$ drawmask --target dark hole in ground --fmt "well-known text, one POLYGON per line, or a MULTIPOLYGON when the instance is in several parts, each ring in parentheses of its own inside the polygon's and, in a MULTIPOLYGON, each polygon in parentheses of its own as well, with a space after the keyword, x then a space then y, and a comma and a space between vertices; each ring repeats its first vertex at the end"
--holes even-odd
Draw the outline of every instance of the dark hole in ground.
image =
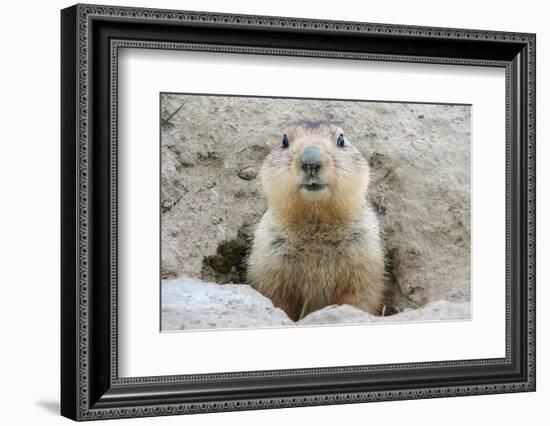
POLYGON ((401 302, 404 297, 397 281, 394 271, 394 250, 387 250, 385 266, 387 278, 387 288, 384 299, 385 310, 382 311, 384 316, 394 315, 403 310, 403 307, 401 302))
POLYGON ((254 230, 252 225, 244 224, 238 231, 236 238, 223 241, 219 245, 214 256, 204 256, 201 273, 201 279, 222 284, 229 283, 247 283, 246 278, 246 260, 251 248, 254 230))
POLYGON ((385 316, 396 314, 408 308, 413 308, 415 309, 421 306, 403 292, 399 284, 395 271, 396 264, 399 264, 400 259, 398 247, 389 247, 386 252, 386 270, 388 282, 388 287, 385 296, 385 303, 386 307, 385 316))
MULTIPOLYGON (((246 261, 251 249, 254 233, 254 226, 249 224, 244 224, 239 229, 236 237, 232 239, 226 240, 220 243, 214 255, 204 257, 201 272, 201 280, 223 284, 230 283, 236 283, 247 284, 247 274, 246 261)), ((392 315, 400 312, 407 308, 417 308, 418 306, 403 293, 397 281, 394 269, 395 262, 399 260, 399 248, 389 248, 386 253, 386 271, 388 279, 388 287, 385 296, 384 303, 385 307, 383 312, 384 316, 392 315)))

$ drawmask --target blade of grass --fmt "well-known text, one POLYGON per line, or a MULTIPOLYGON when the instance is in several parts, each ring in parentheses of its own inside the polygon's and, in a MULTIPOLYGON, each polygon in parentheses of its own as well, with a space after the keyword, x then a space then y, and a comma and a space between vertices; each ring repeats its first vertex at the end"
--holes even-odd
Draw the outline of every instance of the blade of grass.
POLYGON ((164 124, 166 124, 170 123, 170 121, 181 109, 184 105, 183 102, 175 111, 170 114, 167 118, 162 120, 163 125, 164 124))
POLYGON ((305 300, 303 304, 300 313, 298 321, 304 318, 307 312, 307 309, 309 304, 309 300, 305 300))

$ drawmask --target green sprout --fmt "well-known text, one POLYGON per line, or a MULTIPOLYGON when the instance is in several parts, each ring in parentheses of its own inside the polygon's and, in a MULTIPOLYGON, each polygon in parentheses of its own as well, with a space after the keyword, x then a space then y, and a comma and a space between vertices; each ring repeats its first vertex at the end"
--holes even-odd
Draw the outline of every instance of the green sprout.
POLYGON ((300 313, 298 321, 304 318, 306 316, 309 303, 309 300, 306 299, 303 304, 300 313))
POLYGON ((173 112, 165 119, 161 119, 162 125, 172 124, 170 121, 182 108, 184 104, 183 103, 173 112))

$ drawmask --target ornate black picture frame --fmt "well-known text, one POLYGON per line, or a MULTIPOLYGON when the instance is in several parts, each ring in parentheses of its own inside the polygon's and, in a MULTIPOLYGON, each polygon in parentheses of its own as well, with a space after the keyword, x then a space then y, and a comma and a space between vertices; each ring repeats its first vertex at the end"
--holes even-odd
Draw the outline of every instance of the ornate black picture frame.
POLYGON ((61 335, 61 414, 75 420, 84 420, 255 409, 529 391, 535 391, 535 34, 517 33, 254 16, 83 5, 76 5, 61 12, 62 89, 61 150, 62 230, 61 335), (119 378, 117 363, 117 108, 117 52, 120 47, 171 49, 367 60, 502 67, 506 73, 506 227, 506 320, 506 354, 505 358, 421 363, 375 365, 174 376, 119 378))

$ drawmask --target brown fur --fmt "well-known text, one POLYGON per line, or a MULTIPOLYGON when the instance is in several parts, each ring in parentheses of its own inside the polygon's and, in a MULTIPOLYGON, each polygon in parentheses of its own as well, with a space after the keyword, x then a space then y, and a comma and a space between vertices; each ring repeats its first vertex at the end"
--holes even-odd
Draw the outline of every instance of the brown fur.
POLYGON ((333 304, 348 304, 358 306, 373 314, 380 314, 386 286, 384 270, 384 252, 377 217, 366 199, 369 181, 369 166, 358 150, 346 140, 344 148, 337 147, 336 141, 342 130, 337 126, 325 123, 306 123, 293 126, 286 131, 290 142, 288 148, 276 147, 264 161, 260 174, 263 190, 268 202, 268 209, 258 225, 248 263, 248 282, 273 301, 274 305, 283 309, 293 320, 297 320, 304 305, 311 312, 333 304), (307 146, 317 146, 325 154, 319 177, 329 185, 319 192, 306 191, 300 186, 304 172, 298 159, 307 146))

